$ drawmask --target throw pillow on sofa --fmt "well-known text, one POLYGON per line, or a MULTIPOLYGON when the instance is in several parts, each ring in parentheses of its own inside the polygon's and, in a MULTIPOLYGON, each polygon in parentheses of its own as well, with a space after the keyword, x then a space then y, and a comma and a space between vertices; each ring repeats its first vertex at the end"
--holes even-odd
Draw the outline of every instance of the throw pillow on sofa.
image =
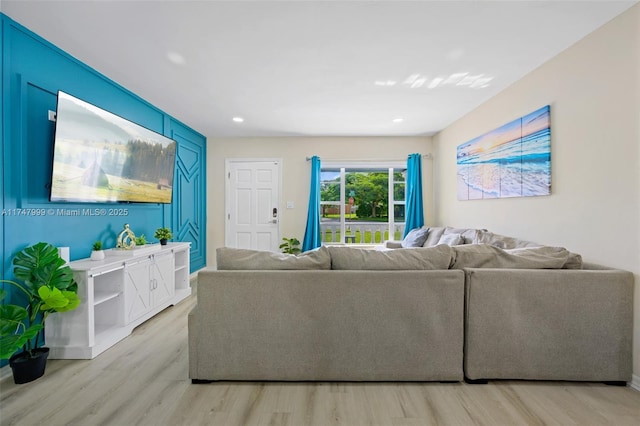
POLYGON ((421 227, 423 228, 416 228, 411 230, 404 238, 401 242, 401 247, 405 248, 418 247, 422 247, 427 239, 429 231, 429 228, 421 227))
POLYGON ((465 244, 464 237, 460 234, 455 234, 451 233, 453 234, 443 234, 438 242, 438 245, 444 245, 453 246, 465 244))
POLYGON ((462 228, 446 227, 444 231, 443 235, 454 234, 460 234, 463 238, 463 244, 473 244, 478 243, 479 234, 486 231, 485 229, 466 228, 462 228))
POLYGON ((437 245, 438 245, 439 240, 443 234, 445 230, 445 227, 429 227, 429 231, 428 234, 427 239, 424 244, 423 247, 433 247, 437 245))
POLYGON ((315 250, 308 251, 298 255, 289 254, 266 251, 222 247, 216 250, 217 266, 217 270, 327 270, 331 269, 331 260, 330 255, 326 247, 321 247, 315 250))

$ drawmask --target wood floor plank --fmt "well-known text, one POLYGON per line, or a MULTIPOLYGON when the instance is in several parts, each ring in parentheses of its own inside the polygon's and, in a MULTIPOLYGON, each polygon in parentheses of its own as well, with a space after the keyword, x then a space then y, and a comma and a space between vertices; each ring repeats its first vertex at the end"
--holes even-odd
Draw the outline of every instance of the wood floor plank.
POLYGON ((483 385, 425 383, 221 382, 193 385, 188 378, 187 315, 195 304, 194 296, 163 312, 134 330, 133 334, 93 360, 49 360, 45 376, 29 384, 15 385, 9 373, 0 382, 0 425, 35 425, 99 425, 118 426, 141 425, 221 425, 228 426, 261 425, 284 426, 315 425, 392 425, 396 426, 443 425, 640 425, 640 393, 627 387, 613 387, 595 383, 498 381, 483 385))

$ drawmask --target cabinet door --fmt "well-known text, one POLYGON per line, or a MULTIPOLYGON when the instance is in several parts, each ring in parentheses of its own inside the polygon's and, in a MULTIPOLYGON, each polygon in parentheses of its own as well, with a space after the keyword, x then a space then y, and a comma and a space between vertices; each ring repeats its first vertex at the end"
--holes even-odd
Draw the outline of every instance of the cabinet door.
POLYGON ((125 271, 125 319, 127 324, 150 311, 152 307, 150 294, 151 290, 150 270, 151 260, 147 258, 146 260, 126 266, 125 271))
POLYGON ((155 307, 173 297, 175 293, 174 257, 172 253, 167 253, 154 256, 154 261, 151 267, 151 276, 152 282, 151 289, 151 306, 155 307))

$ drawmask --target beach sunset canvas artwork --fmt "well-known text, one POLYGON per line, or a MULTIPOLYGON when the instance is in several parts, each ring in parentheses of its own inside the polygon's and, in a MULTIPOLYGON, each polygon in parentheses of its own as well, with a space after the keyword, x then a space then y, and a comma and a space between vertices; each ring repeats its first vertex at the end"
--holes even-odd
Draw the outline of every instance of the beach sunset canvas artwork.
POLYGON ((549 195, 551 190, 551 149, 550 126, 550 107, 548 105, 458 146, 457 151, 457 192, 458 200, 468 200, 549 195))

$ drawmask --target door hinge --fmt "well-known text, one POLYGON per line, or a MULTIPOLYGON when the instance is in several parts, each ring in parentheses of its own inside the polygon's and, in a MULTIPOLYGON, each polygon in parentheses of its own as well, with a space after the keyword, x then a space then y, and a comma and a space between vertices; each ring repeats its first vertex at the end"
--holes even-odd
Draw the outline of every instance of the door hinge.
POLYGON ((228 172, 228 179, 230 179, 230 172, 228 172))
POLYGON ((230 213, 228 213, 228 220, 230 220, 230 213))

